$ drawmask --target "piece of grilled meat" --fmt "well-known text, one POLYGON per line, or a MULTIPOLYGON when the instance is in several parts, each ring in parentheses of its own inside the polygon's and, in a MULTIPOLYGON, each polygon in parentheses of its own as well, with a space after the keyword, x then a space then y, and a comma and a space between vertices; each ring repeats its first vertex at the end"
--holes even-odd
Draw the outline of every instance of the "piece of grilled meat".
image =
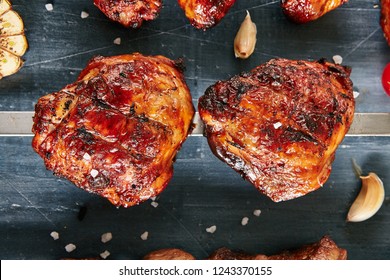
POLYGON ((289 19, 297 23, 304 23, 315 20, 327 13, 335 9, 348 1, 349 0, 281 0, 281 6, 284 13, 289 19))
POLYGON ((224 17, 236 0, 178 0, 179 5, 184 11, 186 16, 190 21, 193 26, 199 29, 206 29, 210 28, 214 26, 224 17))
POLYGON ((261 254, 252 255, 244 252, 233 251, 229 249, 224 247, 217 250, 212 254, 210 255, 208 259, 215 260, 347 260, 347 252, 345 249, 339 248, 333 240, 328 236, 324 236, 319 242, 308 245, 303 246, 302 248, 289 251, 284 251, 280 254, 268 256, 261 254))
MULTIPOLYGON (((242 251, 234 251, 224 247, 218 249, 211 254, 207 259, 210 260, 347 260, 347 252, 345 249, 339 248, 335 242, 328 236, 324 236, 320 241, 309 245, 306 245, 301 248, 289 251, 284 251, 280 254, 268 256, 263 254, 257 254, 253 255, 242 251)), ((145 256, 143 260, 191 260, 195 259, 191 254, 179 249, 164 249, 160 250, 154 251, 145 256)))
POLYGON ((94 4, 109 18, 114 21, 118 22, 126 27, 139 28, 144 20, 147 21, 154 20, 158 15, 162 6, 162 0, 94 0, 94 4))
POLYGON ((173 160, 179 148, 188 135, 194 113, 191 96, 178 65, 174 61, 162 56, 144 56, 135 52, 135 54, 110 57, 97 57, 91 60, 76 82, 67 86, 58 92, 41 97, 36 104, 33 129, 35 135, 32 142, 33 147, 43 159, 47 168, 54 171, 54 174, 65 177, 81 188, 109 199, 114 205, 128 207, 139 203, 157 195, 165 188, 173 174, 173 160))
POLYGON ((381 9, 380 24, 384 33, 384 36, 390 46, 390 0, 381 0, 381 9))
POLYGON ((323 60, 316 62, 298 60, 274 59, 257 67, 250 72, 237 75, 226 81, 220 81, 209 87, 199 101, 199 114, 205 124, 205 131, 210 147, 215 155, 239 173, 275 202, 297 198, 321 187, 329 176, 336 149, 346 134, 352 122, 354 114, 354 103, 352 83, 349 77, 350 72, 349 68, 327 62, 323 60))

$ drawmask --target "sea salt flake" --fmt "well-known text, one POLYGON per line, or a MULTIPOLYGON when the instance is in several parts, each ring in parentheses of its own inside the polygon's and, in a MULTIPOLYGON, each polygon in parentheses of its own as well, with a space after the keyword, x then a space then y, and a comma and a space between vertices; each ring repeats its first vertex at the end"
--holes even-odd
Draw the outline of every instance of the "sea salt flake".
POLYGON ((353 91, 353 97, 356 98, 361 94, 357 91, 353 91))
POLYGON ((259 215, 260 217, 261 211, 262 210, 257 209, 253 211, 253 215, 258 217, 259 215))
POLYGON ((334 55, 332 58, 335 64, 342 64, 343 58, 339 55, 334 55))
POLYGON ((108 242, 112 240, 112 234, 111 232, 107 232, 107 233, 102 234, 101 238, 101 242, 104 243, 108 242))
POLYGON ((84 19, 88 17, 89 15, 90 14, 84 11, 82 11, 81 14, 81 18, 84 19))
POLYGON ((53 11, 53 5, 51 3, 47 3, 46 5, 45 3, 45 7, 47 11, 53 11))
POLYGON ((84 159, 88 161, 91 160, 91 156, 87 153, 86 152, 83 156, 84 159))
POLYGON ((104 259, 106 259, 110 254, 110 252, 106 250, 100 254, 100 257, 104 259))
POLYGON ((50 233, 50 235, 54 240, 58 240, 59 238, 59 233, 55 231, 54 231, 50 233))
POLYGON ((65 246, 65 250, 69 253, 75 250, 76 249, 76 245, 75 245, 71 243, 65 246))
POLYGON ((248 224, 249 218, 247 217, 243 217, 241 223, 242 226, 244 226, 248 224))
POLYGON ((282 123, 281 122, 277 122, 273 124, 274 128, 277 129, 282 126, 282 123))
POLYGON ((148 239, 148 233, 149 235, 148 231, 146 231, 142 234, 141 234, 140 238, 145 241, 146 240, 148 239))
POLYGON ((113 42, 114 44, 119 45, 121 44, 121 38, 120 37, 116 38, 113 42))
POLYGON ((159 207, 158 206, 158 203, 154 201, 150 203, 152 204, 151 205, 155 208, 159 207))
POLYGON ((98 175, 99 172, 95 169, 93 169, 90 171, 90 175, 94 178, 98 175))
POLYGON ((206 232, 210 233, 214 233, 215 232, 217 228, 216 225, 212 225, 214 226, 211 226, 207 228, 206 227, 206 232))

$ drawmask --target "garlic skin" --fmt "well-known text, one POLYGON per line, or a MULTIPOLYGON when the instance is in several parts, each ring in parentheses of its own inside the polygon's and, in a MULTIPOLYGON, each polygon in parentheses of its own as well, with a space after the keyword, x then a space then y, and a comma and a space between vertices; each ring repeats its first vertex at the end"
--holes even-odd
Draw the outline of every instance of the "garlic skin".
POLYGON ((247 10, 247 14, 238 31, 234 40, 234 49, 235 57, 238 58, 245 59, 249 57, 254 51, 257 39, 256 40, 257 30, 256 25, 252 21, 249 13, 247 10))
POLYGON ((384 201, 385 193, 383 183, 379 177, 375 173, 371 172, 368 176, 359 176, 362 180, 362 187, 358 195, 352 205, 348 213, 347 218, 347 222, 359 222, 364 221, 372 217, 380 208, 384 201))

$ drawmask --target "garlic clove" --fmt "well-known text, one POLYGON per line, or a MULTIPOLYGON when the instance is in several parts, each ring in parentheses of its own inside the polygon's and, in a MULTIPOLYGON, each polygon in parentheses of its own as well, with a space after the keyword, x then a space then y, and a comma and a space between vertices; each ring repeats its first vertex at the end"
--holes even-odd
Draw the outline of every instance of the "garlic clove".
POLYGON ((256 40, 257 30, 256 25, 252 21, 249 13, 247 10, 247 14, 238 31, 234 40, 234 49, 235 57, 245 59, 249 57, 254 51, 257 39, 256 40))
POLYGON ((362 182, 362 186, 360 191, 358 195, 352 205, 348 213, 347 218, 347 222, 359 222, 364 221, 372 217, 380 208, 384 201, 385 193, 383 183, 379 177, 375 173, 371 172, 368 176, 361 176, 362 182))

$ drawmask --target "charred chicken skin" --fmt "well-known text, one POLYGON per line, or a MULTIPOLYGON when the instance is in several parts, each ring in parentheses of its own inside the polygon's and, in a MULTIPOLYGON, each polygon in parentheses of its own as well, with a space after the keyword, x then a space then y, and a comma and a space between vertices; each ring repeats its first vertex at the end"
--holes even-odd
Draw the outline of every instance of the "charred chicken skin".
POLYGON ((154 20, 158 15, 162 6, 162 0, 94 0, 94 4, 109 18, 114 21, 118 22, 126 27, 139 28, 144 20, 147 21, 154 20))
POLYGON ((157 195, 165 188, 173 174, 173 160, 178 150, 188 135, 194 113, 191 95, 177 63, 163 56, 144 56, 135 52, 135 54, 110 57, 97 57, 91 60, 76 82, 57 92, 41 97, 36 104, 33 129, 34 137, 31 145, 43 159, 47 168, 54 171, 56 175, 65 177, 81 188, 107 198, 113 205, 128 207, 139 203, 157 195))
POLYGON ((381 0, 381 11, 380 24, 384 33, 384 36, 390 46, 390 0, 381 0))
POLYGON ((354 100, 349 68, 323 61, 313 62, 300 60, 274 59, 248 72, 235 76, 226 81, 220 81, 209 87, 199 101, 199 114, 205 124, 205 132, 210 146, 214 154, 248 180, 260 191, 276 202, 297 198, 315 190, 322 186, 329 176, 336 149, 343 139, 352 122, 354 113, 354 100))
MULTIPOLYGON (((325 236, 318 242, 308 245, 306 245, 301 248, 289 251, 284 251, 279 254, 270 256, 259 254, 252 255, 241 251, 233 251, 225 247, 220 248, 213 252, 207 259, 212 260, 347 260, 347 250, 338 247, 337 245, 329 236, 325 236)), ((195 259, 191 254, 179 249, 162 249, 150 253, 143 258, 146 260, 191 260, 195 259)))
POLYGON ((224 17, 236 0, 178 0, 179 5, 184 11, 186 16, 190 21, 193 26, 199 29, 206 29, 210 28, 214 26, 224 17))
POLYGON ((284 13, 289 19, 297 23, 304 23, 315 20, 319 18, 325 14, 335 9, 348 1, 349 0, 281 0, 281 6, 284 13))

